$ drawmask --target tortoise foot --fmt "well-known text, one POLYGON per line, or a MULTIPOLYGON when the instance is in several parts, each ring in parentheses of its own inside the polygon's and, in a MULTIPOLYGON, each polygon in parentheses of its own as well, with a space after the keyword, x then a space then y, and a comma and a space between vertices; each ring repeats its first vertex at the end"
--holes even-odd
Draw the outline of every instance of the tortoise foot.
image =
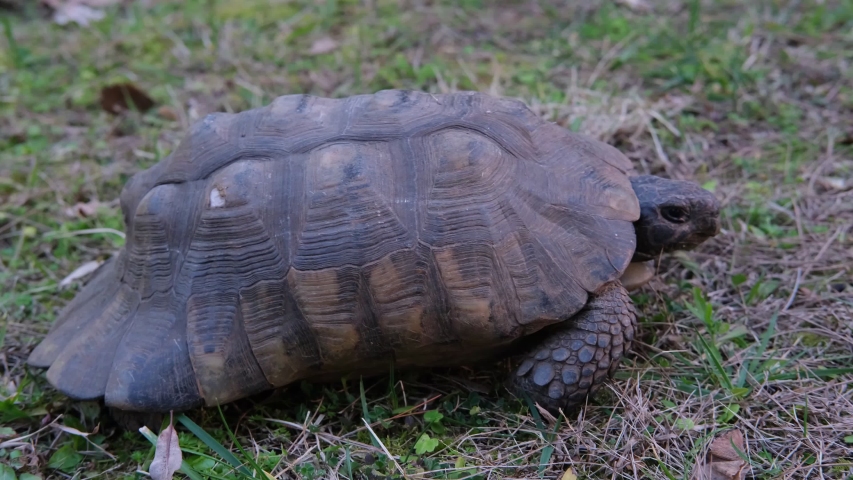
POLYGON ((516 359, 517 365, 510 381, 512 388, 519 393, 525 393, 542 407, 554 413, 576 406, 597 390, 615 371, 623 354, 630 349, 637 325, 634 307, 627 292, 620 282, 616 281, 605 285, 590 297, 587 305, 579 314, 563 323, 549 328, 516 359))
POLYGON ((144 426, 155 432, 159 432, 161 426, 164 419, 168 417, 168 413, 150 412, 137 412, 118 409, 110 407, 108 410, 111 418, 122 430, 131 431, 137 431, 144 426))

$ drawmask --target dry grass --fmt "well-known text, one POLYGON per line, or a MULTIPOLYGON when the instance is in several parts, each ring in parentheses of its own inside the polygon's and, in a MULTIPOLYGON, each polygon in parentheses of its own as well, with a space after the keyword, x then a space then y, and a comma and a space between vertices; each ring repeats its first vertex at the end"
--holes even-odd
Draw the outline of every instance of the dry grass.
MULTIPOLYGON (((116 198, 125 178, 168 153, 188 126, 208 111, 251 109, 287 92, 348 95, 382 88, 476 89, 523 99, 541 116, 619 146, 643 171, 696 180, 714 189, 725 206, 723 233, 690 254, 664 259, 658 277, 634 297, 643 313, 641 339, 616 380, 579 410, 557 419, 533 410, 500 387, 506 365, 388 376, 348 385, 298 385, 283 392, 235 403, 224 408, 225 423, 210 409, 189 416, 242 458, 253 458, 276 478, 557 478, 569 467, 586 478, 687 478, 715 434, 730 428, 742 430, 751 464, 747 478, 853 479, 853 9, 841 2, 660 2, 652 15, 606 6, 567 6, 564 2, 512 2, 511 6, 489 9, 475 2, 342 2, 337 11, 322 2, 280 2, 261 15, 257 7, 187 2, 186 8, 159 1, 153 11, 112 10, 105 23, 87 29, 52 26, 40 19, 15 28, 0 63, 0 456, 22 480, 25 473, 60 478, 94 474, 115 477, 143 470, 152 455, 136 432, 118 432, 97 406, 73 402, 50 390, 41 372, 24 367, 25 358, 75 289, 58 291, 55 285, 82 262, 105 257, 122 244, 111 234, 68 235, 92 227, 122 229, 116 198), (97 91, 103 83, 121 77, 140 83, 167 110, 115 118, 97 110, 97 91), (305 55, 317 42, 329 36, 339 45, 326 55, 305 55), (439 442, 432 452, 415 454, 416 440, 425 432, 439 442), (75 203, 100 206, 92 216, 68 215, 75 203), (89 432, 95 445, 58 428, 59 424, 89 432), (248 450, 240 455, 223 428, 229 426, 248 450)), ((229 468, 186 453, 198 471, 215 476, 235 476, 229 468)), ((184 448, 217 456, 189 432, 181 430, 184 448)))

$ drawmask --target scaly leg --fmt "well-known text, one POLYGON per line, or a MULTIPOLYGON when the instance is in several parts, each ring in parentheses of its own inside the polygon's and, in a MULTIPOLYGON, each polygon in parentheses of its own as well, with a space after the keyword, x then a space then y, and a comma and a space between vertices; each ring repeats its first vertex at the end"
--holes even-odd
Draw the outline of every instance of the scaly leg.
POLYGON ((623 354, 630 349, 637 325, 635 310, 627 291, 618 280, 607 284, 590 296, 587 304, 582 311, 562 324, 551 326, 538 337, 537 341, 518 357, 519 362, 510 382, 517 391, 527 393, 539 405, 553 412, 561 408, 565 410, 580 403, 614 373, 623 354))

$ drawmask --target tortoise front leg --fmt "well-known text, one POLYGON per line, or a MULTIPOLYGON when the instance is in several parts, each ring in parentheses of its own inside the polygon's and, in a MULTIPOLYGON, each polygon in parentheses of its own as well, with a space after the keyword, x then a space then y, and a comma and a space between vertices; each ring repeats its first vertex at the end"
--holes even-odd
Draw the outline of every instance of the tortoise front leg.
POLYGON ((635 311, 631 300, 622 284, 618 280, 605 285, 589 297, 588 303, 581 312, 563 323, 552 326, 537 336, 536 343, 528 347, 517 359, 518 363, 510 383, 517 392, 527 393, 539 405, 555 413, 559 408, 566 409, 580 403, 614 373, 623 354, 629 350, 633 341, 637 324, 635 311))

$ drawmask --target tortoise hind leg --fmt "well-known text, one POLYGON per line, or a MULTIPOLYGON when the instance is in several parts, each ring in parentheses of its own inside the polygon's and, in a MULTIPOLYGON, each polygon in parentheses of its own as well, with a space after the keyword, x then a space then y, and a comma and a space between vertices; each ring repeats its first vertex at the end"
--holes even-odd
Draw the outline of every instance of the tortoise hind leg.
POLYGON ((162 423, 167 414, 159 412, 138 412, 123 410, 112 407, 108 407, 108 411, 111 418, 120 429, 128 431, 137 431, 144 426, 156 432, 159 431, 162 423))
POLYGON ((536 403, 552 412, 562 409, 567 409, 580 403, 614 373, 623 354, 630 348, 637 327, 635 310, 626 290, 618 280, 605 285, 589 297, 588 303, 581 312, 563 323, 551 327, 538 336, 536 343, 528 347, 518 358, 518 366, 512 374, 511 385, 516 391, 528 394, 536 403))

